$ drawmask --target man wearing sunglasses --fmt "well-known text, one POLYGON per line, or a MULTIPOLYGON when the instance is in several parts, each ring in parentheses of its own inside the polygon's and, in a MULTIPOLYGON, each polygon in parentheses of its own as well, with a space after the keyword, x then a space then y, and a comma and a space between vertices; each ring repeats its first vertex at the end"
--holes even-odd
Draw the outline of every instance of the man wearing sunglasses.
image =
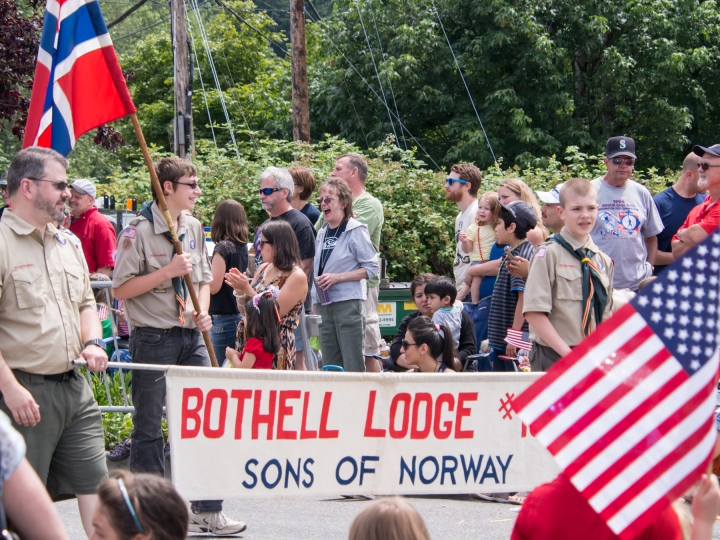
MULTIPOLYGON (((478 168, 470 164, 453 164, 444 186, 446 199, 458 205, 459 212, 455 221, 455 236, 456 250, 454 264, 454 275, 457 289, 459 289, 464 285, 465 275, 470 265, 470 254, 464 251, 459 237, 461 233, 465 232, 470 225, 475 222, 478 205, 477 195, 481 184, 481 174, 478 168)), ((464 301, 463 297, 457 300, 464 301)))
POLYGON ((107 218, 100 213, 95 205, 96 187, 89 179, 77 179, 70 187, 71 197, 69 201, 69 205, 73 213, 71 219, 69 230, 79 238, 82 244, 84 256, 90 273, 98 272, 109 276, 114 264, 114 258, 116 246, 116 236, 114 227, 107 218))
POLYGON ((88 536, 92 534, 92 514, 97 501, 97 483, 107 475, 101 415, 87 380, 78 373, 72 362, 79 358, 86 360, 90 371, 105 371, 108 362, 94 298, 81 252, 52 223, 63 219, 66 200, 70 197, 66 173, 68 162, 61 154, 46 148, 28 147, 14 157, 7 174, 9 206, 0 220, 0 376, 0 409, 13 419, 13 426, 23 435, 28 450, 27 458, 46 486, 52 498, 76 496, 83 525, 88 536))
POLYGON ((699 174, 698 188, 702 190, 709 189, 709 194, 703 203, 691 210, 684 223, 673 238, 672 245, 673 257, 678 258, 704 240, 718 225, 720 221, 720 205, 716 204, 720 196, 720 143, 707 148, 700 146, 693 146, 693 152, 701 158, 698 164, 699 174))
POLYGON ((591 236, 596 245, 614 261, 614 269, 613 288, 618 289, 629 289, 635 292, 643 280, 652 275, 654 262, 658 243, 657 236, 664 227, 656 206, 648 189, 636 182, 630 179, 636 158, 635 151, 635 142, 631 137, 620 136, 608 138, 604 162, 608 172, 604 175, 592 181, 597 190, 599 207, 597 221, 591 236))

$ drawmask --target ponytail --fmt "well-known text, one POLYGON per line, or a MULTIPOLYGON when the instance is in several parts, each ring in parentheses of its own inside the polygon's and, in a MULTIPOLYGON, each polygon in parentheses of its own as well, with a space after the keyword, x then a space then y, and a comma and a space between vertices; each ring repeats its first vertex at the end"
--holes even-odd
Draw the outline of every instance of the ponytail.
POLYGON ((450 329, 445 325, 435 325, 428 317, 422 316, 418 316, 409 323, 408 329, 418 345, 426 344, 430 350, 430 354, 435 358, 440 360, 446 367, 458 372, 462 371, 462 366, 459 361, 455 359, 455 352, 454 341, 450 329))

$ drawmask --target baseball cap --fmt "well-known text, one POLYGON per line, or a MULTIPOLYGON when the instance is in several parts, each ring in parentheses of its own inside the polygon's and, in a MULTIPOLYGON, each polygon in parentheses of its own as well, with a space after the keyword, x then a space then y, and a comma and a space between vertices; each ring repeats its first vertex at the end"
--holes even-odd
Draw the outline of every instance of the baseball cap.
POLYGON ((93 199, 96 197, 96 188, 94 184, 90 180, 84 179, 78 179, 72 183, 70 187, 82 194, 92 195, 93 199))
POLYGON ((507 205, 501 204, 501 206, 513 215, 514 220, 520 227, 529 229, 534 228, 537 224, 537 216, 532 206, 521 200, 517 200, 509 203, 507 205))
POLYGON ((542 203, 546 204, 560 204, 560 190, 565 183, 561 183, 556 186, 547 192, 543 191, 535 191, 535 192, 542 203))
POLYGON ((7 186, 7 173, 2 173, 4 174, 0 175, 0 186, 7 186))
POLYGON ((708 153, 714 156, 720 157, 720 144, 716 144, 710 147, 705 147, 697 145, 693 147, 693 153, 701 157, 706 153, 708 153))
POLYGON ((629 156, 637 160, 635 153, 635 142, 632 138, 624 136, 610 137, 606 144, 606 158, 612 158, 618 156, 629 156))

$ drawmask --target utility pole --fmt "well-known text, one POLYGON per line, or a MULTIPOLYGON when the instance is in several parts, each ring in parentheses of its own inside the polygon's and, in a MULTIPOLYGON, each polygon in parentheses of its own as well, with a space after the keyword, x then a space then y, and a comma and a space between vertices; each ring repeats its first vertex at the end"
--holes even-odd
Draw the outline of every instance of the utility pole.
POLYGON ((171 22, 174 71, 174 99, 176 115, 173 122, 174 132, 174 153, 183 158, 191 152, 194 142, 191 101, 192 91, 191 66, 188 51, 188 41, 184 0, 170 0, 172 17, 171 22))
POLYGON ((307 71, 306 60, 306 44, 305 31, 304 0, 290 0, 290 24, 291 46, 292 82, 292 106, 293 140, 297 141, 310 142, 310 128, 307 71))

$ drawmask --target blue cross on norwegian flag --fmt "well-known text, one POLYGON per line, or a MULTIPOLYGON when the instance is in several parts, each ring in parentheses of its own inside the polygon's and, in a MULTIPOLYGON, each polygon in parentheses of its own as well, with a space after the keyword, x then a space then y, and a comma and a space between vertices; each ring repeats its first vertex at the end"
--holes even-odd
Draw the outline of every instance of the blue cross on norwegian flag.
POLYGON ((578 490, 614 532, 624 539, 634 538, 675 499, 694 483, 706 469, 718 435, 713 422, 718 366, 718 301, 720 265, 720 232, 715 231, 708 238, 670 266, 662 275, 598 328, 546 374, 513 401, 513 407, 538 440, 547 448, 578 490))
POLYGON ((97 0, 48 0, 46 7, 27 124, 22 148, 30 146, 39 146, 51 148, 66 156, 72 149, 77 139, 84 133, 103 124, 120 118, 137 111, 130 96, 97 0))

